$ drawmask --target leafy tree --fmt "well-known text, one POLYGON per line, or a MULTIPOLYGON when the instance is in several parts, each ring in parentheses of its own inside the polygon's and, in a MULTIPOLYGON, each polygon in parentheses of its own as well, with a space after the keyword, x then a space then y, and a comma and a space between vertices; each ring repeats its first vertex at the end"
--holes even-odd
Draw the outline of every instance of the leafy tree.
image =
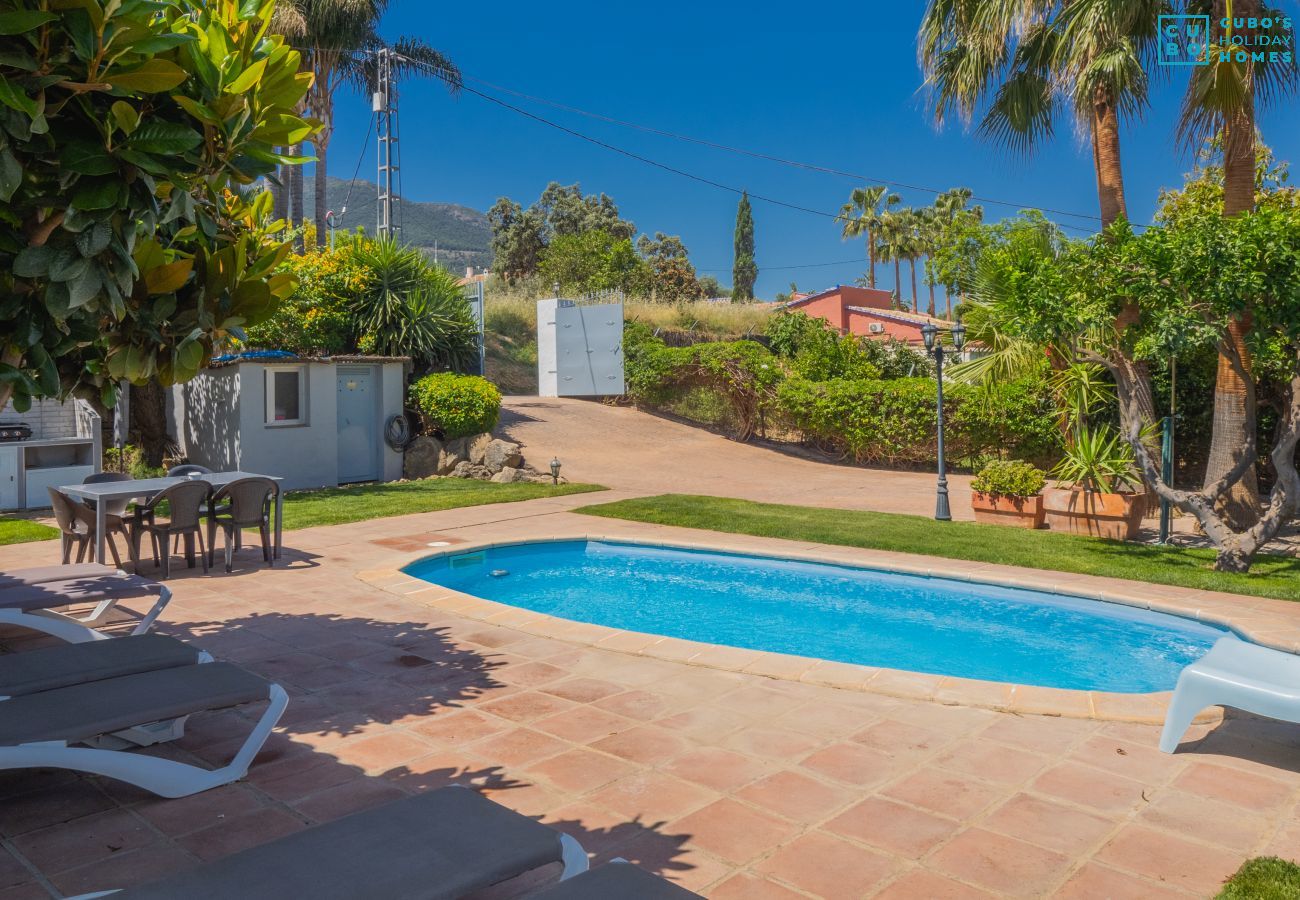
POLYGON ((882 226, 882 209, 887 210, 901 202, 899 195, 890 192, 882 185, 856 188, 852 191, 849 200, 841 209, 836 220, 842 222, 842 237, 847 240, 865 237, 869 265, 867 287, 876 289, 877 235, 882 226))
POLYGON ((639 257, 630 239, 615 237, 603 230, 593 230, 580 233, 561 235, 552 240, 543 253, 539 271, 547 282, 557 282, 564 287, 584 292, 612 289, 628 291, 645 284, 648 278, 647 264, 639 257))
MULTIPOLYGON (((1207 65, 1193 67, 1180 121, 1179 134, 1190 143, 1218 134, 1223 156, 1223 216, 1233 216, 1255 209, 1256 175, 1256 105, 1292 92, 1297 85, 1297 61, 1294 51, 1275 61, 1256 62, 1250 52, 1220 53, 1221 42, 1229 43, 1242 23, 1270 21, 1273 36, 1289 41, 1289 17, 1254 0, 1191 0, 1188 12, 1209 14, 1211 25, 1210 42, 1206 45, 1207 65)), ((1255 432, 1257 411, 1251 386, 1253 363, 1247 338, 1252 329, 1252 308, 1248 305, 1236 311, 1223 337, 1225 345, 1220 348, 1216 379, 1214 427, 1203 487, 1208 489, 1235 466, 1247 436, 1255 432)), ((1239 526, 1247 525, 1261 513, 1257 481, 1252 466, 1224 498, 1225 512, 1239 526)))
POLYGON ((536 273, 546 244, 543 236, 545 223, 542 214, 534 208, 524 210, 519 203, 502 196, 487 212, 487 217, 492 229, 491 248, 494 256, 493 269, 509 282, 536 273))
POLYGON ((953 298, 973 276, 975 261, 981 248, 983 210, 981 206, 968 207, 972 193, 970 188, 954 188, 939 195, 934 202, 934 214, 930 220, 931 229, 927 249, 927 282, 931 287, 931 315, 935 314, 933 302, 933 285, 938 284, 944 286, 947 297, 947 317, 953 316, 953 298))
POLYGON ((653 239, 642 234, 637 242, 637 249, 648 265, 652 299, 673 302, 697 299, 701 294, 694 266, 690 263, 687 251, 679 236, 670 236, 658 231, 653 239))
POLYGON ((743 301, 750 301, 754 299, 754 286, 758 272, 754 254, 754 228, 751 205, 746 191, 738 203, 734 240, 733 285, 732 299, 743 301))
MULTIPOLYGON (((301 47, 303 67, 315 77, 305 100, 306 109, 323 124, 312 141, 315 152, 314 206, 317 246, 324 246, 326 239, 326 179, 329 142, 333 131, 334 96, 339 86, 347 82, 368 93, 376 82, 376 50, 391 48, 394 72, 405 76, 431 74, 456 94, 462 85, 460 71, 448 57, 415 37, 400 37, 391 44, 378 34, 379 25, 389 0, 278 0, 273 21, 274 28, 291 39, 295 46, 301 47)), ((299 195, 296 199, 300 227, 303 205, 301 178, 295 178, 299 195)))
POLYGON ((517 202, 505 197, 499 198, 487 215, 493 234, 491 245, 494 255, 494 269, 510 282, 536 273, 546 247, 557 237, 577 235, 590 231, 603 231, 616 240, 630 240, 636 233, 635 225, 619 216, 617 207, 608 195, 583 195, 578 184, 566 186, 551 181, 533 206, 525 209, 517 202))
POLYGON ((215 346, 267 316, 293 288, 293 276, 275 271, 289 250, 266 226, 272 198, 248 187, 286 160, 275 149, 309 138, 313 127, 295 114, 312 78, 299 72, 299 54, 267 30, 273 4, 228 0, 178 0, 165 4, 88 0, 57 11, 9 8, 0 17, 0 117, 0 303, 0 410, 10 401, 25 410, 33 397, 97 391, 106 405, 114 404, 116 381, 172 383, 190 378, 210 359, 215 346))

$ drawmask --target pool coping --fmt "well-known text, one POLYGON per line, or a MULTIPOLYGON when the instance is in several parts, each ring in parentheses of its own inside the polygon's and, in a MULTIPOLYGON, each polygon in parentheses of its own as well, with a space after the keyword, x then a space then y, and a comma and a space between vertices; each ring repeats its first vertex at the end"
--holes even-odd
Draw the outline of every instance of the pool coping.
MULTIPOLYGON (((440 611, 534 635, 601 650, 721 670, 901 698, 1027 714, 1154 724, 1163 723, 1172 692, 1124 693, 1063 689, 940 675, 841 662, 769 651, 753 650, 627 630, 564 619, 452 590, 408 575, 401 569, 418 561, 528 543, 599 541, 772 557, 1031 590, 1150 610, 1227 628, 1256 643, 1290 652, 1300 650, 1300 627, 1288 623, 1284 633, 1259 627, 1260 623, 1278 625, 1258 603, 1238 610, 1263 616, 1259 622, 1224 606, 1223 596, 1193 591, 1188 598, 1152 596, 1164 587, 1131 581, 1132 591, 1088 587, 1089 577, 1018 568, 1013 574, 977 574, 967 561, 918 556, 923 565, 883 557, 879 552, 837 545, 808 544, 799 549, 762 549, 763 543, 789 544, 782 539, 754 538, 707 532, 709 538, 667 539, 632 533, 580 533, 544 534, 506 539, 470 539, 446 548, 402 554, 396 566, 358 571, 357 578, 370 585, 440 611), (1042 576, 1056 574, 1070 583, 1044 580, 1042 576)), ((1217 706, 1198 715, 1196 722, 1218 722, 1224 713, 1217 706)), ((1260 600, 1241 596, 1241 602, 1260 600)))

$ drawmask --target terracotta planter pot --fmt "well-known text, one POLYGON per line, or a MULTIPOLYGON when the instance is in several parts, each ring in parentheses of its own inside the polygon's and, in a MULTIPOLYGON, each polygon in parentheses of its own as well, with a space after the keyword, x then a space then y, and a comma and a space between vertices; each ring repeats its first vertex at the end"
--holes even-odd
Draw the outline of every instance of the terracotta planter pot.
POLYGON ((972 495, 972 504, 976 523, 997 524, 1024 528, 1037 529, 1043 526, 1045 513, 1042 494, 1029 497, 1020 497, 975 491, 972 495))
POLYGON ((1048 488, 1044 494, 1045 520, 1052 530, 1117 540, 1133 540, 1137 538, 1142 518, 1147 506, 1146 493, 1104 493, 1072 489, 1048 488))

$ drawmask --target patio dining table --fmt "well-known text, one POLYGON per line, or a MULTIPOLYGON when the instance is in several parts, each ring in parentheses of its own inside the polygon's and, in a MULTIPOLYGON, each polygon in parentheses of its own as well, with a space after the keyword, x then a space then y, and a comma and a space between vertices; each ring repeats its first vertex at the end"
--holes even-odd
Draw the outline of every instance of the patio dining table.
POLYGON ((276 483, 274 535, 274 558, 280 558, 282 545, 283 492, 279 485, 283 477, 240 471, 205 473, 197 478, 174 476, 62 486, 57 489, 84 501, 95 501, 96 537, 94 562, 104 563, 106 551, 106 501, 123 500, 149 500, 172 485, 193 480, 204 481, 215 490, 241 479, 255 477, 266 478, 276 483))

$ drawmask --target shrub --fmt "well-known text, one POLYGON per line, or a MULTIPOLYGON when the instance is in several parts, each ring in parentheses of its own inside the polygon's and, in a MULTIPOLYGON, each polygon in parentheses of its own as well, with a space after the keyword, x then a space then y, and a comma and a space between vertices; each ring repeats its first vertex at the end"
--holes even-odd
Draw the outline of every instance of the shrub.
POLYGON ((718 421, 726 424, 736 440, 746 440, 762 429, 765 417, 774 409, 777 387, 785 377, 781 364, 760 344, 747 340, 698 344, 680 348, 668 347, 644 325, 630 323, 625 330, 624 347, 628 395, 635 401, 653 406, 670 406, 690 396, 692 404, 719 409, 716 404, 702 403, 701 390, 714 394, 726 410, 718 410, 718 421))
POLYGON ((369 270, 357 264, 348 251, 323 249, 289 257, 281 268, 282 272, 293 275, 299 281, 295 293, 282 303, 270 319, 246 329, 246 345, 256 348, 289 351, 302 356, 329 355, 351 351, 354 347, 349 307, 353 297, 364 288, 370 276, 369 270))
POLYGON ((495 385, 481 377, 439 373, 419 378, 410 388, 411 404, 421 415, 428 429, 438 433, 448 440, 492 431, 499 419, 501 396, 495 385))
POLYGON ((476 331, 465 296, 455 277, 444 269, 430 265, 419 248, 406 247, 389 238, 375 239, 355 238, 342 249, 354 263, 369 271, 371 276, 352 296, 349 308, 359 345, 369 353, 412 357, 418 371, 463 368, 477 356, 476 331))
POLYGON ((143 451, 138 446, 127 444, 120 450, 114 446, 103 450, 103 470, 108 471, 115 471, 126 472, 134 479, 146 479, 166 476, 167 470, 161 466, 151 466, 145 461, 143 451))
MULTIPOLYGON (((778 390, 778 405, 783 416, 811 442, 846 453, 859 462, 914 465, 934 463, 937 455, 937 419, 935 382, 927 378, 903 378, 888 380, 835 379, 821 383, 792 377, 778 390)), ((984 394, 963 385, 945 385, 946 452, 950 459, 973 463, 983 458, 1009 453, 1019 457, 1039 458, 1049 451, 1055 438, 1049 399, 1035 395, 1031 385, 1013 383, 984 394)))
POLYGON ((823 319, 810 317, 803 312, 783 312, 770 317, 765 328, 772 353, 791 360, 796 373, 812 381, 824 381, 839 378, 868 380, 926 376, 933 374, 929 357, 892 338, 883 341, 852 335, 842 335, 823 319))
POLYGON ((1043 471, 1029 463, 1018 460, 989 462, 972 481, 972 490, 984 493, 1026 498, 1037 495, 1046 484, 1046 477, 1043 471))

